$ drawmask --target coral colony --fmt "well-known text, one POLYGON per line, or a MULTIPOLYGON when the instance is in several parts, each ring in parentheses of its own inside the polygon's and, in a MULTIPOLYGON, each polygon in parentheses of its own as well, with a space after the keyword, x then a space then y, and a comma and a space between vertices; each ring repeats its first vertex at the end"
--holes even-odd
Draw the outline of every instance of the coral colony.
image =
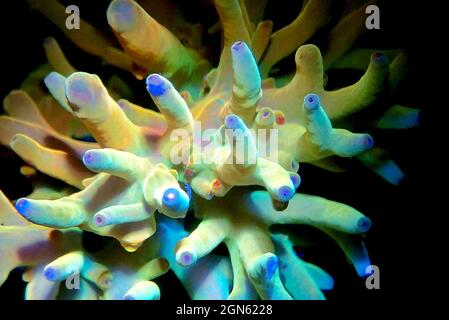
MULTIPOLYGON (((19 90, 12 91, 4 100, 5 115, 0 116, 0 140, 28 164, 20 171, 33 182, 34 190, 29 196, 11 202, 0 192, 0 285, 14 268, 25 267, 26 299, 159 299, 161 293, 156 279, 169 270, 173 271, 192 299, 325 299, 324 291, 332 289, 335 280, 326 271, 300 258, 293 247, 302 244, 301 234, 289 232, 289 225, 299 224, 313 226, 336 241, 360 277, 368 276, 371 264, 361 236, 371 228, 370 219, 348 205, 301 192, 300 163, 308 163, 326 170, 339 171, 338 157, 354 157, 391 184, 398 184, 404 174, 369 134, 349 131, 354 126, 349 116, 373 104, 380 95, 393 92, 404 73, 407 57, 399 50, 375 51, 352 46, 360 34, 366 31, 367 7, 375 2, 348 1, 340 19, 327 35, 322 50, 307 41, 329 23, 331 0, 306 0, 294 21, 273 31, 273 22, 262 19, 266 1, 213 0, 220 21, 216 28, 222 32, 222 50, 217 67, 208 60, 202 48, 199 26, 186 22, 179 10, 169 0, 155 7, 151 1, 113 0, 105 13, 108 23, 121 47, 81 18, 79 30, 66 27, 66 7, 57 1, 29 1, 30 6, 58 26, 75 45, 110 65, 131 72, 147 90, 159 113, 122 98, 131 90, 117 77, 105 83, 97 75, 75 70, 54 38, 45 39, 44 49, 49 62, 30 75, 19 90), (332 91, 326 90, 327 70, 339 68, 362 69, 366 72, 355 84, 332 91), (109 238, 108 246, 96 252, 86 251, 82 239, 86 232, 109 238), (277 77, 272 68, 287 56, 297 65, 286 75, 277 77), (61 180, 67 186, 55 188, 48 184, 46 176, 61 180), (226 255, 211 252, 222 243, 227 249, 226 255), (193 228, 185 223, 188 218, 200 221, 193 228), (273 225, 286 225, 277 230, 273 225), (66 281, 77 276, 77 281, 66 281)), ((403 129, 417 125, 418 110, 393 104, 374 124, 378 128, 403 129)))

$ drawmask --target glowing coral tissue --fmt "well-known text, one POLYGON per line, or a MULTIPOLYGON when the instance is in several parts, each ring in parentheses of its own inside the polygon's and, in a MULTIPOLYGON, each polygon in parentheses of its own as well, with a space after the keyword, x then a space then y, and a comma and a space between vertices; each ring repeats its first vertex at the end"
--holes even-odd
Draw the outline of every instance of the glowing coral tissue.
MULTIPOLYGON (((133 88, 117 76, 111 82, 70 63, 56 38, 47 38, 43 45, 48 62, 33 73, 20 89, 10 92, 3 101, 5 113, 0 116, 0 141, 26 163, 20 170, 33 184, 33 193, 11 201, 0 192, 0 284, 4 283, 12 270, 24 266, 25 299, 99 299, 154 300, 170 294, 170 288, 159 288, 158 277, 171 270, 192 299, 245 299, 322 300, 335 283, 332 275, 298 255, 294 248, 307 242, 293 225, 306 225, 316 229, 337 243, 362 282, 370 274, 371 262, 362 237, 372 226, 371 219, 352 206, 301 191, 301 172, 305 163, 334 172, 340 172, 338 158, 352 158, 391 184, 398 184, 405 174, 368 131, 354 125, 352 115, 371 106, 383 95, 393 93, 404 73, 408 57, 399 48, 377 51, 354 46, 358 37, 366 31, 366 8, 376 1, 347 1, 344 11, 326 35, 323 48, 309 41, 329 25, 333 0, 305 0, 295 19, 279 27, 263 17, 267 1, 214 0, 209 5, 215 7, 219 22, 207 31, 200 25, 187 22, 174 1, 112 0, 103 16, 110 29, 102 33, 84 19, 81 5, 79 28, 70 30, 66 25, 66 6, 56 0, 46 1, 28 0, 29 6, 56 25, 73 44, 117 70, 133 75, 147 92, 147 108, 132 100, 133 88), (352 85, 326 90, 330 69, 363 69, 364 75, 352 85), (221 32, 221 52, 213 60, 202 33, 221 32), (94 252, 86 250, 83 238, 87 232, 109 239, 106 246, 94 252), (281 60, 291 61, 286 73, 275 71, 281 60), (48 185, 48 177, 61 181, 58 188, 48 185), (78 289, 73 291, 67 284, 76 276, 78 289)), ((372 125, 381 129, 406 129, 418 125, 419 110, 393 103, 372 125)))

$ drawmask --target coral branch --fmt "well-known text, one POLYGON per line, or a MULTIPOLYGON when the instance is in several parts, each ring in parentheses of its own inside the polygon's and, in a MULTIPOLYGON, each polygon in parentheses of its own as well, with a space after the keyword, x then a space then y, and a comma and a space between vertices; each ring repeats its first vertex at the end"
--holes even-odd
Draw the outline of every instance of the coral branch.
POLYGON ((108 147, 123 150, 133 151, 139 154, 147 151, 145 147, 145 139, 141 130, 128 119, 118 105, 109 95, 98 76, 81 72, 77 72, 69 76, 66 80, 65 94, 67 98, 69 105, 73 112, 82 122, 102 147, 108 147))
POLYGON ((147 73, 152 72, 162 73, 167 77, 178 83, 185 81, 192 77, 199 64, 199 57, 192 52, 186 49, 176 37, 171 32, 161 25, 140 7, 136 2, 128 0, 117 0, 112 1, 107 11, 107 16, 109 24, 115 32, 118 39, 121 44, 137 65, 147 70, 147 73))
POLYGON ((262 95, 261 80, 258 69, 257 64, 251 51, 244 42, 237 42, 231 47, 232 57, 232 62, 234 79, 231 99, 225 107, 224 112, 236 114, 246 122, 246 123, 251 124, 256 112, 256 105, 262 95))
POLYGON ((389 70, 389 66, 387 57, 379 53, 374 53, 371 57, 371 62, 366 72, 358 82, 348 87, 334 91, 327 92, 325 96, 323 96, 323 101, 327 101, 332 102, 327 109, 326 109, 331 119, 343 117, 355 112, 373 103, 377 97, 384 90, 388 78, 389 70))
POLYGON ((99 57, 111 64, 126 70, 132 70, 132 60, 123 52, 114 47, 114 43, 90 24, 81 19, 80 20, 80 26, 79 30, 71 30, 66 27, 66 21, 65 6, 60 3, 56 0, 52 0, 45 4, 37 0, 28 0, 28 2, 32 8, 40 12, 56 25, 73 43, 83 50, 89 53, 99 57))
POLYGON ((12 150, 28 163, 43 173, 63 181, 77 188, 81 189, 83 188, 82 181, 87 178, 92 177, 92 173, 84 167, 80 161, 72 155, 66 152, 58 150, 47 148, 41 145, 26 135, 18 134, 11 139, 10 146, 12 150))
POLYGON ((330 5, 330 1, 326 0, 309 0, 296 19, 290 24, 277 31, 272 34, 270 44, 261 62, 261 71, 263 75, 267 75, 270 69, 280 60, 294 52, 297 48, 305 43, 318 29, 326 24, 329 19, 328 12, 330 5))
POLYGON ((44 47, 46 56, 49 63, 53 68, 57 72, 64 76, 68 76, 73 73, 77 71, 70 63, 67 59, 60 47, 57 41, 54 38, 50 37, 44 40, 44 47))
POLYGON ((365 11, 367 6, 375 4, 377 0, 371 0, 351 12, 342 19, 339 22, 330 33, 328 37, 328 41, 324 56, 324 66, 325 70, 329 69, 333 64, 351 48, 358 37, 366 30, 365 21, 366 15, 365 11))

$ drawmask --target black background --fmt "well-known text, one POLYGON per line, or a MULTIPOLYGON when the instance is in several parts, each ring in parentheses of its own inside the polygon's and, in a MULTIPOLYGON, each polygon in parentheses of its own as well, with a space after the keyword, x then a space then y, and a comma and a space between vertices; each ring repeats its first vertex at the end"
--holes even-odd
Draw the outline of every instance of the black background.
MULTIPOLYGON (((341 250, 330 241, 319 248, 303 250, 304 259, 314 262, 332 275, 336 281, 334 290, 326 295, 331 301, 394 301, 405 296, 423 298, 429 295, 427 291, 419 289, 422 285, 433 281, 423 266, 435 263, 431 249, 436 247, 436 242, 428 242, 427 234, 429 227, 433 229, 439 216, 443 214, 432 209, 425 196, 431 192, 432 184, 427 181, 432 169, 426 165, 430 159, 436 168, 443 165, 436 160, 441 153, 433 136, 435 97, 437 80, 431 72, 438 69, 439 59, 437 44, 443 40, 442 30, 432 26, 440 9, 430 1, 416 5, 408 1, 385 1, 380 3, 381 13, 381 29, 367 32, 359 41, 359 45, 375 48, 404 48, 410 57, 410 70, 395 96, 395 102, 422 110, 420 127, 408 130, 371 130, 377 144, 387 149, 406 174, 404 181, 397 187, 390 185, 355 161, 351 165, 351 170, 341 174, 334 174, 305 165, 299 170, 302 177, 301 192, 315 194, 353 206, 372 219, 373 226, 365 240, 373 263, 379 266, 381 271, 381 290, 367 290, 363 279, 358 278, 351 266, 347 264, 341 250)), ((0 26, 2 50, 0 85, 0 98, 4 97, 9 91, 18 87, 29 72, 46 61, 41 42, 48 36, 55 37, 74 66, 81 70, 98 74, 102 77, 117 73, 137 90, 142 98, 149 102, 143 83, 112 67, 101 66, 98 59, 86 54, 68 42, 60 31, 38 13, 29 10, 25 1, 10 1, 2 3, 0 26)), ((0 147, 0 189, 11 199, 16 199, 29 193, 31 189, 27 180, 18 173, 22 161, 6 148, 0 147)), ((109 1, 72 1, 68 4, 80 5, 81 17, 108 31, 105 12, 109 1)), ((270 2, 267 13, 277 26, 285 25, 295 17, 298 5, 293 1, 277 0, 270 2)), ((22 299, 24 286, 20 279, 21 271, 16 269, 0 290, 0 301, 22 299)), ((162 299, 186 299, 187 295, 170 272, 155 281, 161 286, 162 299)), ((187 11, 190 20, 210 25, 217 19, 214 10, 198 11, 184 0, 178 3, 187 11)), ((212 36, 207 41, 215 41, 218 50, 219 38, 212 36)), ((342 76, 343 81, 353 81, 352 76, 342 76)), ((435 194, 432 203, 439 204, 435 194)))

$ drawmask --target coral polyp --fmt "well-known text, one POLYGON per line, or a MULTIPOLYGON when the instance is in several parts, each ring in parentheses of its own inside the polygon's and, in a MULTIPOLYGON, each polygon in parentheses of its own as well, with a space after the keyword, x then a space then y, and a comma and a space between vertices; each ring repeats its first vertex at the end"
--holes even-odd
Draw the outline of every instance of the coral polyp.
MULTIPOLYGON (((192 299, 325 299, 325 291, 333 289, 334 279, 329 273, 300 257, 293 248, 308 241, 293 225, 304 225, 317 229, 336 242, 360 277, 368 277, 371 263, 362 237, 371 227, 372 221, 357 209, 345 204, 301 191, 303 163, 335 172, 343 171, 338 158, 354 158, 392 184, 398 184, 404 173, 376 142, 369 126, 359 125, 353 116, 386 96, 391 96, 404 74, 408 57, 399 50, 377 51, 352 47, 365 29, 366 7, 375 1, 348 1, 339 20, 329 29, 332 1, 325 0, 305 0, 296 20, 275 31, 272 20, 263 20, 266 1, 214 0, 213 4, 218 16, 222 42, 219 60, 210 58, 212 50, 202 40, 203 27, 185 21, 175 2, 162 0, 158 7, 152 1, 112 0, 104 16, 117 42, 82 19, 79 30, 66 30, 65 7, 55 0, 45 2, 29 0, 30 5, 60 28, 74 44, 107 64, 133 75, 142 88, 130 88, 118 75, 108 81, 93 73, 79 71, 70 63, 55 38, 45 39, 44 47, 48 62, 30 75, 21 88, 10 93, 4 100, 5 115, 0 116, 0 143, 12 149, 26 164, 21 171, 33 181, 34 192, 11 203, 2 192, 0 199, 0 285, 14 268, 25 267, 26 299, 104 299, 153 300, 162 297, 157 278, 171 269, 192 299), (364 70, 364 74, 352 85, 328 90, 329 70, 339 68, 364 70), (107 246, 95 252, 87 251, 82 240, 87 232, 107 239, 107 246), (131 92, 146 88, 148 106, 152 101, 159 112, 139 105, 131 92), (326 26, 329 31, 321 48, 309 40, 326 26), (66 283, 77 273, 80 277, 78 290, 70 290, 66 283), (288 59, 293 67, 280 74, 276 68, 288 59), (61 181, 64 186, 57 189, 50 187, 48 177, 61 181), (222 243, 227 250, 223 253, 217 249, 222 243)), ((417 125, 419 110, 392 104, 373 124, 378 128, 403 129, 417 125)))

